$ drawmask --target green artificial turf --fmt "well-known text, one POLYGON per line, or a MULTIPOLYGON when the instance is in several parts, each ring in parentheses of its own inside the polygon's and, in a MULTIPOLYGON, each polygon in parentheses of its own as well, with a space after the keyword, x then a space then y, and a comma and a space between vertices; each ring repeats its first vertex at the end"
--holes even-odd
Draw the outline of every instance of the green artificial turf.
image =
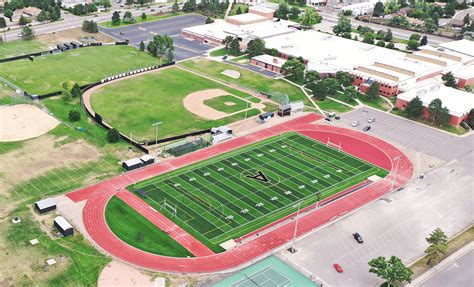
POLYGON ((227 113, 234 113, 245 109, 250 106, 250 104, 243 100, 235 97, 231 95, 223 95, 225 96, 221 96, 205 100, 204 101, 203 103, 208 106, 219 111, 227 113))
MULTIPOLYGON (((187 110, 183 105, 183 99, 191 93, 208 89, 221 89, 233 95, 244 98, 250 95, 176 67, 173 67, 149 74, 108 85, 93 94, 91 101, 94 110, 101 115, 105 121, 127 135, 131 134, 134 139, 155 139, 155 129, 152 124, 159 121, 163 123, 159 127, 159 138, 164 138, 210 128, 231 123, 244 118, 245 112, 240 113, 217 120, 209 120, 202 118, 187 110)), ((252 109, 248 111, 248 117, 256 115, 261 111, 252 109)), ((258 98, 252 98, 259 102, 258 98)))
POLYGON ((95 82, 108 76, 114 75, 142 67, 146 67, 160 64, 159 60, 151 56, 147 53, 141 52, 135 48, 130 46, 100 46, 96 47, 88 47, 67 51, 60 54, 37 57, 32 62, 28 59, 9 62, 1 64, 0 76, 13 83, 31 94, 35 94, 39 95, 62 90, 62 82, 76 82, 82 85, 95 82))
POLYGON ((113 196, 107 204, 105 215, 106 221, 112 232, 125 242, 139 249, 152 253, 166 256, 181 257, 193 256, 190 252, 173 239, 167 234, 145 218, 124 202, 120 198, 113 196))
POLYGON ((286 133, 189 166, 127 187, 131 191, 143 190, 148 195, 144 200, 216 252, 222 251, 220 243, 240 237, 296 211, 295 203, 301 202, 301 207, 307 206, 366 180, 370 175, 386 176, 387 171, 369 163, 297 133, 286 133), (269 181, 257 180, 249 177, 256 175, 259 171, 263 172, 269 181), (177 206, 177 211, 174 217, 168 206, 177 206))

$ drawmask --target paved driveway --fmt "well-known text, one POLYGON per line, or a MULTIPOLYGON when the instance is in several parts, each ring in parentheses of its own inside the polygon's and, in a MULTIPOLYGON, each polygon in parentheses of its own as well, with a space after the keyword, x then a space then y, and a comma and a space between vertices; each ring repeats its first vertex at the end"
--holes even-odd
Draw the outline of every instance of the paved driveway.
POLYGON ((473 273, 474 269, 474 250, 471 249, 468 253, 457 259, 451 264, 421 284, 420 286, 425 287, 433 287, 456 286, 474 286, 474 277, 473 273))
POLYGON ((367 125, 371 125, 371 130, 368 132, 394 143, 441 159, 447 161, 453 160, 474 149, 474 134, 467 137, 459 137, 422 125, 416 123, 412 121, 385 113, 371 108, 359 108, 343 115, 340 121, 347 127, 351 127, 351 123, 356 120, 362 122, 359 126, 355 128, 360 130, 367 125), (369 117, 375 117, 377 122, 370 124, 366 123, 369 117), (368 111, 366 114, 364 110, 368 111))
POLYGON ((440 226, 450 237, 472 223, 473 219, 473 199, 474 191, 472 171, 472 162, 474 162, 474 153, 470 152, 461 159, 450 163, 427 174, 424 180, 418 179, 409 186, 386 197, 391 201, 379 200, 344 218, 298 241, 296 245, 297 253, 290 255, 285 249, 279 252, 280 257, 286 257, 289 262, 316 275, 331 286, 377 286, 381 283, 375 275, 369 273, 368 261, 378 256, 387 256, 395 255, 399 257, 406 263, 412 262, 424 254, 424 249, 428 246, 424 238, 434 229, 440 226), (351 237, 353 232, 359 232, 365 240, 364 244, 359 244, 351 237), (338 262, 344 269, 344 273, 340 274, 333 269, 332 264, 338 262))
POLYGON ((116 28, 108 29, 99 27, 100 31, 114 38, 122 41, 128 39, 130 44, 137 47, 141 41, 144 41, 146 45, 153 37, 155 35, 168 35, 173 38, 175 45, 175 59, 179 61, 185 59, 201 55, 206 51, 213 47, 194 41, 190 41, 180 36, 181 30, 183 28, 204 24, 206 19, 204 16, 193 14, 189 14, 156 21, 116 28))

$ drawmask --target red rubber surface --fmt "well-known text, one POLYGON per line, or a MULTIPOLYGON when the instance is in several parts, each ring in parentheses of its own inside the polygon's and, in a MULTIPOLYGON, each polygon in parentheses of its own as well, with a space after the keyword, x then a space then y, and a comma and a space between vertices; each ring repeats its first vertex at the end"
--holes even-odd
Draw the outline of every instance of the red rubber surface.
POLYGON ((106 205, 109 199, 120 190, 130 184, 228 151, 288 131, 296 131, 326 143, 328 135, 333 143, 341 142, 343 150, 391 171, 385 179, 350 194, 332 203, 301 216, 298 225, 298 236, 307 233, 339 216, 355 209, 384 195, 390 188, 390 181, 394 176, 394 158, 400 156, 397 174, 394 187, 397 188, 405 184, 412 176, 412 165, 408 158, 398 149, 386 142, 361 132, 325 125, 316 125, 308 124, 321 117, 311 114, 244 137, 239 138, 174 159, 125 174, 90 187, 73 192, 67 195, 74 201, 87 200, 83 213, 84 223, 87 231, 94 241, 103 249, 115 257, 135 265, 152 270, 181 273, 210 273, 235 268, 258 257, 268 254, 272 250, 292 240, 294 229, 294 221, 290 222, 264 234, 247 243, 239 244, 236 248, 222 253, 192 258, 175 258, 156 255, 139 250, 123 242, 112 233, 106 224, 104 214, 106 205))

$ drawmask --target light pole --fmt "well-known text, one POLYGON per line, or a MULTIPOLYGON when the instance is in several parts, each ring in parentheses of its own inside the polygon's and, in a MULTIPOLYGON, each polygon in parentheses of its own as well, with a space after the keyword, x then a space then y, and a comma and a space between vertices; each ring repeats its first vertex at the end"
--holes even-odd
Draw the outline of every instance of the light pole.
POLYGON ((296 251, 295 246, 296 238, 298 227, 298 221, 299 217, 300 209, 302 202, 301 200, 299 203, 293 206, 294 207, 298 206, 298 210, 297 210, 294 232, 292 243, 292 246, 287 250, 291 253, 295 253, 296 251))
POLYGON ((394 176, 392 178, 391 188, 391 192, 393 192, 394 182, 395 184, 395 179, 397 175, 398 168, 399 162, 401 156, 398 156, 393 159, 395 162, 395 160, 397 161, 396 164, 394 172, 394 176))
POLYGON ((246 100, 246 107, 244 121, 244 131, 248 130, 247 129, 247 115, 250 101, 249 103, 249 99, 253 98, 251 97, 247 97, 243 99, 246 100))
POLYGON ((158 131, 158 127, 161 123, 162 125, 162 122, 157 122, 151 125, 154 126, 155 126, 156 130, 155 137, 155 146, 157 146, 158 131))

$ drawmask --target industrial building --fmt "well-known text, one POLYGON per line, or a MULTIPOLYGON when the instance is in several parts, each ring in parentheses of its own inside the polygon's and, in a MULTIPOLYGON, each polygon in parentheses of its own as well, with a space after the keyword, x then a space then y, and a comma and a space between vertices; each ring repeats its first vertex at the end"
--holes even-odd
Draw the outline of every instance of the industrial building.
POLYGON ((448 108, 451 116, 449 124, 455 126, 468 119, 469 111, 474 108, 474 95, 470 93, 460 90, 444 86, 442 83, 431 80, 418 87, 409 90, 397 96, 396 106, 403 111, 406 107, 407 103, 417 96, 419 97, 423 104, 423 112, 422 116, 426 118, 430 118, 428 107, 431 101, 438 98, 442 101, 442 105, 448 108))

